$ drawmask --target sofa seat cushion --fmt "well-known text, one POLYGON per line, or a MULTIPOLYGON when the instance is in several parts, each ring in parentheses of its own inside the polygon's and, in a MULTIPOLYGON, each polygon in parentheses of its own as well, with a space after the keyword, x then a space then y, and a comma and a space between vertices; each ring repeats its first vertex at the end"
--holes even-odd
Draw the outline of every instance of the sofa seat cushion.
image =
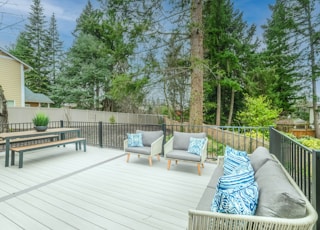
MULTIPOLYGON (((224 167, 223 169, 222 165, 218 165, 216 169, 214 171, 212 177, 211 177, 209 182, 207 186, 208 187, 213 188, 215 189, 217 185, 218 181, 221 176, 223 176, 224 172, 224 167)), ((211 200, 210 201, 211 203, 211 200)))
POLYGON ((142 140, 143 146, 148 146, 150 147, 152 143, 158 139, 163 135, 163 131, 162 130, 156 131, 147 131, 137 130, 136 133, 141 133, 142 135, 142 140))
POLYGON ((306 203, 300 195, 291 184, 288 180, 278 162, 269 160, 263 164, 261 168, 258 169, 255 175, 256 180, 259 186, 259 203, 257 208, 256 215, 261 216, 273 217, 286 218, 300 218, 306 216, 306 203))
POLYGON ((173 150, 166 154, 166 158, 173 159, 190 161, 199 162, 201 161, 201 157, 200 156, 195 154, 189 153, 187 151, 181 150, 173 150))
POLYGON ((214 188, 207 187, 204 192, 196 208, 197 210, 206 211, 211 211, 211 202, 213 199, 216 192, 216 189, 214 188))
POLYGON ((125 147, 125 152, 140 154, 149 155, 151 154, 151 147, 127 147, 126 149, 125 147))
POLYGON ((175 131, 174 134, 173 145, 173 149, 178 150, 183 150, 187 151, 189 146, 190 137, 197 138, 204 138, 206 137, 206 133, 189 133, 179 132, 175 131))

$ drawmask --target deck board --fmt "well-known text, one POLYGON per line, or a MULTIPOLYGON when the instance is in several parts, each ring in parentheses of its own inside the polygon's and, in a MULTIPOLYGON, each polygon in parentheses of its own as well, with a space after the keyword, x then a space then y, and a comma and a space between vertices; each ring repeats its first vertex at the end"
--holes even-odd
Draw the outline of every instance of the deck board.
POLYGON ((0 224, 5 229, 115 229, 137 229, 141 230, 158 229, 186 229, 188 220, 188 209, 195 208, 216 166, 212 163, 206 163, 201 176, 198 176, 196 165, 180 162, 177 166, 173 163, 170 170, 166 170, 166 162, 162 157, 159 163, 155 158, 151 168, 146 158, 131 157, 129 163, 126 163, 126 158, 120 150, 109 149, 87 146, 87 152, 75 151, 74 146, 67 147, 51 148, 25 153, 24 167, 19 169, 17 165, 4 168, 4 153, 0 151, 0 224))

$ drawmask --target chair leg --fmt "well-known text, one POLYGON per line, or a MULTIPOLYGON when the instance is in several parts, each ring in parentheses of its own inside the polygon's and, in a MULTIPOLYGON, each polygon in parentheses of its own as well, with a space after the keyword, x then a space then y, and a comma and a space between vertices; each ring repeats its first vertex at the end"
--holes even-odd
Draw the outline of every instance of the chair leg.
POLYGON ((204 168, 204 163, 201 164, 202 168, 204 168))
POLYGON ((178 160, 175 160, 176 166, 178 164, 178 160))
POLYGON ((127 158, 126 162, 128 163, 129 162, 130 154, 131 153, 127 153, 127 158))
POLYGON ((157 160, 160 161, 160 154, 157 155, 157 160))
POLYGON ((170 170, 171 162, 171 160, 168 160, 167 165, 167 169, 170 170))
POLYGON ((152 166, 152 157, 150 156, 148 157, 149 161, 149 166, 152 166))
POLYGON ((201 170, 200 163, 197 164, 198 172, 199 176, 201 176, 201 170))

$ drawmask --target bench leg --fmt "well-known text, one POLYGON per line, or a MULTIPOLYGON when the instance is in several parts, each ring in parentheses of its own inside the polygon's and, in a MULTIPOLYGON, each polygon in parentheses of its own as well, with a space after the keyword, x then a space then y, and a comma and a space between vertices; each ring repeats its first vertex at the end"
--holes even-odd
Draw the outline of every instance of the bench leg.
POLYGON ((23 152, 21 152, 23 151, 19 152, 19 168, 22 168, 23 166, 23 152))
POLYGON ((83 140, 84 152, 86 152, 86 140, 83 140))
POLYGON ((11 151, 11 165, 14 165, 15 161, 15 151, 11 151))

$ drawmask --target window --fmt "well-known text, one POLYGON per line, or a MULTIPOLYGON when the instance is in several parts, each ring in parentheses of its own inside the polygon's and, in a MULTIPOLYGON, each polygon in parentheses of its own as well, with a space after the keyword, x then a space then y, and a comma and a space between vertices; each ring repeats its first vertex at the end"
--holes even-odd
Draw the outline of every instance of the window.
POLYGON ((15 104, 14 100, 7 100, 7 107, 15 107, 15 104))

